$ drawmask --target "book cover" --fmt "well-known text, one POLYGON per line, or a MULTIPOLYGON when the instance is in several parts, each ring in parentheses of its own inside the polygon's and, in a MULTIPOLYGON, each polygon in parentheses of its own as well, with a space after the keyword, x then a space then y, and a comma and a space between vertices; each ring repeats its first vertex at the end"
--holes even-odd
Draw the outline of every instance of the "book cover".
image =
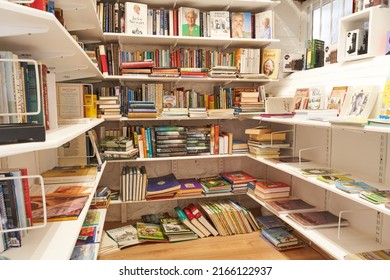
POLYGON ((381 96, 380 108, 378 117, 381 119, 389 120, 390 118, 390 77, 388 77, 385 83, 381 96))
POLYGON ((199 17, 200 10, 195 8, 189 7, 180 7, 178 10, 178 18, 179 36, 190 36, 199 37, 200 35, 200 15, 199 17))
POLYGON ((349 182, 353 182, 354 180, 354 179, 349 177, 345 175, 342 175, 334 174, 332 175, 321 175, 317 177, 317 179, 323 182, 330 184, 335 184, 336 182, 340 182, 344 183, 349 182))
POLYGON ((84 88, 83 84, 71 83, 57 83, 57 95, 58 117, 60 119, 84 118, 84 88))
MULTIPOLYGON (((88 196, 92 193, 93 189, 93 185, 91 184, 83 184, 85 185, 79 184, 80 185, 72 184, 55 184, 51 185, 49 184, 45 184, 45 195, 54 197, 55 196, 68 196, 72 197, 83 196, 88 196)), ((31 190, 31 195, 37 196, 41 195, 41 190, 40 186, 35 185, 31 187, 30 192, 31 190)))
POLYGON ((359 193, 359 197, 360 197, 374 204, 381 204, 390 202, 390 191, 386 190, 363 190, 359 193))
POLYGON ((278 247, 288 246, 292 245, 296 245, 298 243, 298 239, 290 232, 282 228, 271 228, 269 229, 262 229, 262 235, 268 239, 272 244, 278 247))
POLYGON ((231 187, 231 183, 230 183, 227 181, 221 176, 211 176, 207 177, 203 177, 198 179, 201 184, 205 187, 211 189, 219 187, 231 187))
POLYGON ((296 212, 311 211, 315 209, 315 206, 310 204, 306 202, 301 199, 296 199, 292 198, 290 199, 286 199, 269 201, 266 203, 269 207, 273 209, 279 213, 291 213, 296 212))
POLYGON ((294 98, 295 102, 295 109, 307 109, 308 99, 309 99, 310 89, 308 88, 297 88, 295 92, 294 98))
MULTIPOLYGON (((47 221, 49 222, 71 220, 76 220, 83 209, 88 199, 88 196, 79 196, 75 197, 69 196, 47 196, 46 201, 47 221)), ((44 221, 43 205, 42 196, 31 196, 31 201, 33 217, 33 222, 40 223, 44 221)))
POLYGON ((97 167, 93 165, 80 165, 76 166, 57 166, 53 168, 42 173, 41 176, 43 177, 45 184, 71 183, 78 183, 82 182, 95 181, 97 174, 97 167))
POLYGON ((210 19, 209 23, 210 27, 210 37, 225 38, 230 38, 230 15, 229 11, 211 11, 209 13, 210 15, 209 19, 210 19))
POLYGON ((138 239, 145 241, 163 242, 167 242, 168 241, 166 237, 162 231, 160 224, 137 222, 136 225, 138 239))
POLYGON ((336 188, 337 188, 346 192, 351 193, 360 193, 360 192, 365 190, 370 191, 376 190, 376 188, 372 186, 371 186, 364 182, 344 181, 336 181, 335 184, 336 188))
POLYGON ((262 49, 261 54, 261 73, 266 75, 269 79, 278 79, 279 71, 281 50, 279 49, 262 49))
POLYGON ((320 168, 301 168, 298 172, 305 176, 315 176, 334 175, 340 175, 340 172, 330 168, 324 168, 318 167, 320 168))
POLYGON ((256 126, 258 127, 249 128, 245 129, 245 134, 250 134, 257 135, 261 134, 270 133, 272 132, 272 129, 266 126, 256 126))
POLYGON ((202 193, 202 186, 199 181, 195 178, 184 178, 182 179, 178 179, 178 180, 180 184, 180 190, 178 191, 178 195, 191 194, 198 194, 202 193))
POLYGON ((318 228, 333 227, 337 227, 340 223, 340 226, 348 226, 348 221, 342 217, 339 221, 339 217, 335 215, 328 211, 310 211, 312 212, 292 213, 288 214, 287 216, 305 228, 309 229, 318 228))
POLYGON ((241 170, 237 170, 239 171, 234 171, 224 172, 220 174, 224 179, 233 184, 246 183, 256 180, 256 178, 255 178, 249 174, 241 170))
POLYGON ((273 28, 274 18, 272 9, 267 11, 261 12, 255 14, 255 38, 258 39, 273 39, 273 28))
POLYGON ((231 17, 231 38, 252 38, 252 16, 251 12, 231 12, 230 19, 231 17))
POLYGON ((344 257, 344 259, 349 260, 390 260, 390 249, 385 249, 383 250, 377 250, 360 252, 348 254, 344 257))
POLYGON ((194 232, 201 238, 205 237, 204 233, 191 223, 191 222, 188 218, 184 211, 178 206, 177 205, 174 209, 178 217, 182 223, 183 223, 194 232))
POLYGON ((119 248, 122 248, 134 245, 140 244, 143 240, 139 240, 136 227, 133 225, 126 225, 124 226, 110 229, 106 230, 107 235, 113 240, 116 242, 119 248))
POLYGON ((97 258, 99 248, 99 244, 97 243, 92 243, 88 244, 80 245, 75 245, 71 255, 70 260, 96 260, 97 258))
POLYGON ((256 217, 256 220, 263 229, 282 228, 286 228, 287 226, 288 225, 274 215, 271 215, 267 216, 260 216, 256 217))
POLYGON ((365 120, 369 118, 375 103, 379 90, 377 86, 362 85, 364 86, 352 86, 348 88, 343 105, 341 108, 339 119, 365 120))
POLYGON ((147 4, 138 3, 132 2, 125 2, 125 33, 135 35, 147 35, 147 4))
POLYGON ((181 185, 173 173, 172 173, 165 175, 152 178, 148 178, 148 183, 147 188, 146 190, 148 194, 160 194, 165 192, 178 191, 181 187, 181 185))
POLYGON ((280 181, 274 181, 257 180, 257 181, 248 183, 254 186, 253 188, 258 189, 262 192, 264 193, 283 192, 289 192, 291 187, 290 186, 290 185, 280 181))
POLYGON ((196 204, 190 203, 187 207, 192 213, 199 221, 201 223, 215 236, 219 235, 218 234, 218 232, 214 226, 206 219, 198 208, 194 205, 196 204))
POLYGON ((183 224, 179 218, 175 217, 167 217, 165 218, 161 218, 160 221, 161 227, 164 233, 164 234, 169 235, 175 234, 192 233, 192 230, 188 228, 185 224, 183 224))
POLYGON ((76 245, 82 245, 87 244, 96 243, 100 242, 102 231, 101 227, 97 225, 94 225, 90 226, 83 226, 80 231, 76 242, 76 245))
POLYGON ((328 104, 328 109, 336 109, 340 110, 343 104, 345 96, 348 90, 348 86, 334 86, 330 94, 328 104))
POLYGON ((188 220, 199 230, 206 236, 204 237, 207 237, 212 234, 211 233, 194 215, 191 210, 187 207, 185 207, 182 209, 185 214, 186 215, 188 220))

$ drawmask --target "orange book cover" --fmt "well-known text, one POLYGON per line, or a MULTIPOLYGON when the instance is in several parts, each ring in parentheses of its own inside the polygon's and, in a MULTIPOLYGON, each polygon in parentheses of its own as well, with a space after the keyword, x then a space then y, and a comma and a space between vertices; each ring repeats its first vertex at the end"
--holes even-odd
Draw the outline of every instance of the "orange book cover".
POLYGON ((219 132, 220 128, 219 125, 215 125, 214 128, 214 148, 215 154, 219 154, 220 150, 219 152, 219 138, 220 130, 219 132))

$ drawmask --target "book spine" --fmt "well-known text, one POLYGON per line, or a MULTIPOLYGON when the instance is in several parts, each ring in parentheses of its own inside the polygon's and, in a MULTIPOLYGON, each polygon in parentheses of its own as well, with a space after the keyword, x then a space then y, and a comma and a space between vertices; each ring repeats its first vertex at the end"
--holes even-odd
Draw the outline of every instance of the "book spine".
MULTIPOLYGON (((18 218, 17 207, 16 196, 12 180, 6 180, 2 181, 4 201, 6 208, 7 222, 8 220, 7 228, 10 229, 18 228, 19 223, 18 218)), ((21 247, 21 234, 17 230, 13 232, 9 232, 8 235, 9 243, 9 247, 21 247)))
POLYGON ((208 222, 196 206, 192 203, 188 205, 188 208, 197 219, 207 228, 209 232, 215 236, 219 235, 218 234, 218 231, 208 222))
POLYGON ((99 52, 101 67, 102 74, 104 74, 108 75, 108 64, 107 60, 106 49, 104 45, 99 45, 99 52))
MULTIPOLYGON (((31 203, 30 196, 29 183, 28 178, 22 178, 23 187, 24 199, 26 215, 28 222, 28 226, 33 226, 32 208, 31 203)), ((22 168, 21 170, 21 174, 22 176, 26 176, 28 175, 28 171, 27 168, 22 168)))

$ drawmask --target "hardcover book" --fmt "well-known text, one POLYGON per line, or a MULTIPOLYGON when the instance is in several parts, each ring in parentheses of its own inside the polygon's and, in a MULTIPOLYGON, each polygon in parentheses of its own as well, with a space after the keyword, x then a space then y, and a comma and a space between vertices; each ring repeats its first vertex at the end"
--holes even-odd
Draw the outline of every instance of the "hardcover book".
POLYGON ((210 37, 230 38, 230 15, 229 11, 211 11, 209 12, 210 16, 210 20, 209 22, 210 28, 210 37))
POLYGON ((181 185, 172 172, 170 174, 162 176, 152 178, 148 178, 147 193, 152 195, 157 194, 161 194, 167 192, 177 191, 181 189, 181 185))
POLYGON ((281 50, 279 49, 262 49, 261 54, 261 73, 266 75, 269 79, 278 79, 279 71, 281 50))
POLYGON ((178 10, 178 18, 179 36, 192 36, 199 37, 200 35, 200 15, 199 17, 200 10, 195 8, 189 7, 180 7, 178 10))
POLYGON ((125 2, 125 33, 131 34, 134 35, 147 35, 147 4, 138 3, 132 2, 125 2))
POLYGON ((169 235, 173 234, 192 233, 192 232, 186 225, 181 222, 179 218, 175 217, 169 217, 165 218, 161 218, 160 221, 161 227, 164 233, 164 234, 169 235))
POLYGON ((261 12, 255 14, 255 38, 258 39, 273 39, 273 32, 274 20, 273 13, 272 9, 267 11, 261 12))
POLYGON ((308 88, 297 88, 295 92, 295 97, 294 95, 295 103, 295 109, 307 109, 308 99, 309 99, 310 89, 308 88))
POLYGON ((289 199, 275 200, 266 202, 267 205, 271 208, 278 212, 279 214, 284 213, 291 213, 296 212, 311 211, 315 209, 315 206, 308 203, 300 199, 296 199, 293 198, 289 199))
POLYGON ((337 227, 340 223, 340 226, 346 226, 349 224, 347 220, 342 217, 339 221, 339 217, 335 215, 328 211, 311 211, 313 212, 291 213, 287 215, 287 216, 305 228, 310 229, 318 228, 333 227, 337 227))
POLYGON ((341 173, 331 168, 324 168, 318 167, 320 168, 301 168, 298 172, 305 176, 316 176, 333 175, 338 175, 341 173))
POLYGON ((232 12, 230 16, 231 20, 231 38, 252 38, 252 16, 251 12, 232 12))
POLYGON ((269 229, 263 229, 262 231, 262 235, 270 241, 274 246, 281 247, 294 245, 298 244, 298 239, 290 232, 282 228, 273 228, 269 229))
POLYGON ((258 222, 262 229, 282 228, 287 228, 287 224, 274 215, 270 215, 268 216, 260 216, 256 217, 256 221, 258 222))
POLYGON ((138 239, 145 241, 163 242, 167 242, 168 241, 166 237, 162 231, 160 224, 137 222, 136 225, 138 239))
POLYGON ((359 193, 359 197, 360 197, 372 203, 377 204, 387 203, 390 202, 390 191, 388 190, 363 190, 359 193))
POLYGON ((178 196, 190 195, 194 195, 201 194, 202 192, 202 186, 199 181, 195 178, 183 178, 185 179, 180 179, 178 180, 181 186, 179 191, 178 192, 178 196))
POLYGON ((334 184, 338 182, 342 183, 346 183, 351 182, 353 183, 354 179, 349 177, 345 175, 342 175, 335 174, 331 175, 321 175, 317 177, 317 179, 323 182, 330 184, 334 184))
POLYGON ((328 109, 336 109, 340 110, 343 104, 345 96, 348 90, 348 86, 334 86, 332 89, 329 99, 328 104, 328 109))
POLYGON ((256 180, 256 178, 241 170, 237 171, 234 171, 224 172, 220 174, 223 178, 232 184, 247 183, 256 180))
POLYGON ((43 177, 45 184, 71 183, 78 183, 82 182, 95 181, 97 174, 97 166, 93 165, 80 165, 76 166, 57 166, 53 168, 42 173, 41 176, 43 177))
POLYGON ((99 244, 97 243, 92 243, 88 244, 80 245, 75 245, 71 255, 70 260, 96 260, 97 258, 99 248, 99 244))

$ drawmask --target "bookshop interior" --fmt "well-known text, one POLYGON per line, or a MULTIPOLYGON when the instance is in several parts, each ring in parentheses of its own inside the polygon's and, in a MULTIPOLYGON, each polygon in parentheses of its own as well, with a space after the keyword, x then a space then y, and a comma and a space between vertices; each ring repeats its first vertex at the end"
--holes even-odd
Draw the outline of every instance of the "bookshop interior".
POLYGON ((387 0, 216 0, 212 1, 140 0, 45 0, 15 1, 0 0, 0 259, 21 260, 325 260, 390 260, 390 6, 387 0))

